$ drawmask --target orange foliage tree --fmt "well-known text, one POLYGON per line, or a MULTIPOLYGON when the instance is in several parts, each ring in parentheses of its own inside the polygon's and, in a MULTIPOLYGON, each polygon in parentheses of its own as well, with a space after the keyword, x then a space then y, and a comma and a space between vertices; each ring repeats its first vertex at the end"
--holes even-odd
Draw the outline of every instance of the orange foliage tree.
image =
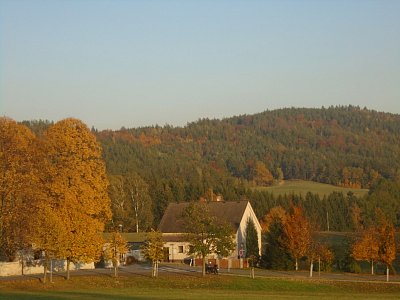
POLYGON ((374 262, 378 261, 379 257, 379 240, 378 235, 377 228, 373 227, 370 227, 361 232, 361 236, 352 246, 352 255, 354 259, 359 260, 365 260, 371 262, 371 274, 374 274, 374 262))
POLYGON ((312 241, 307 252, 308 259, 310 262, 310 277, 314 276, 313 275, 313 271, 314 261, 317 260, 319 265, 318 269, 320 273, 321 266, 321 262, 328 264, 333 261, 333 254, 332 252, 327 246, 315 241, 312 241))
POLYGON ((104 228, 104 224, 111 218, 110 202, 107 192, 108 181, 106 176, 104 163, 101 156, 101 149, 95 138, 85 124, 76 119, 69 118, 61 121, 49 128, 44 134, 44 150, 46 154, 44 166, 46 167, 44 178, 48 205, 56 210, 62 217, 64 231, 60 236, 63 246, 58 255, 67 260, 67 278, 69 278, 70 262, 91 262, 96 260, 100 257, 104 241, 101 234, 104 228))
POLYGON ((389 269, 392 265, 392 263, 396 257, 395 231, 393 224, 386 217, 380 209, 377 210, 378 227, 377 229, 379 241, 379 247, 378 252, 379 256, 379 260, 386 265, 386 269, 387 281, 389 281, 389 269))
POLYGON ((301 206, 292 206, 292 211, 287 218, 286 222, 283 225, 284 232, 283 243, 290 254, 295 260, 295 269, 298 270, 298 259, 306 255, 310 245, 311 241, 311 234, 310 225, 308 221, 304 215, 301 206))

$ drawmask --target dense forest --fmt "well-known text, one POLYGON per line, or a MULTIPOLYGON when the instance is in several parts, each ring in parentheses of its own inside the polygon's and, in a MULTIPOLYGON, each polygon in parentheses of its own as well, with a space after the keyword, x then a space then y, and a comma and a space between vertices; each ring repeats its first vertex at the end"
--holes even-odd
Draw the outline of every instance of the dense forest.
MULTIPOLYGON (((289 207, 291 202, 301 202, 307 216, 322 229, 327 229, 327 213, 332 220, 331 230, 352 230, 356 226, 351 217, 359 210, 367 223, 375 207, 380 206, 389 214, 396 225, 400 225, 399 207, 400 133, 400 115, 384 113, 352 106, 315 109, 301 108, 289 108, 263 112, 258 114, 237 116, 220 120, 202 119, 182 127, 162 126, 100 131, 92 129, 101 145, 109 176, 139 176, 151 200, 155 225, 159 221, 168 203, 194 200, 203 197, 209 199, 219 196, 226 200, 250 199, 260 219, 274 205, 289 207), (260 191, 254 187, 275 184, 287 179, 301 179, 347 187, 370 189, 370 195, 360 200, 351 194, 346 195, 335 193, 321 199, 315 194, 276 196, 260 191)), ((48 122, 23 122, 39 135, 48 122)))

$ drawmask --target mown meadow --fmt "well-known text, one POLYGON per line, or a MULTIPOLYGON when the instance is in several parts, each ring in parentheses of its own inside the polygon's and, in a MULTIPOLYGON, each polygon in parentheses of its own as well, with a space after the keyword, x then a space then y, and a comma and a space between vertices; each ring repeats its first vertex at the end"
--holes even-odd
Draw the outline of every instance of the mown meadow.
POLYGON ((229 276, 208 276, 204 278, 194 275, 168 274, 155 279, 145 276, 123 276, 116 279, 108 276, 82 276, 72 277, 69 281, 62 278, 56 278, 54 283, 43 284, 36 279, 32 280, 4 281, 0 282, 0 299, 115 299, 189 299, 193 300, 202 299, 221 299, 240 300, 261 298, 266 299, 400 299, 400 284, 372 283, 328 282, 316 281, 260 278, 252 279, 247 277, 229 276))

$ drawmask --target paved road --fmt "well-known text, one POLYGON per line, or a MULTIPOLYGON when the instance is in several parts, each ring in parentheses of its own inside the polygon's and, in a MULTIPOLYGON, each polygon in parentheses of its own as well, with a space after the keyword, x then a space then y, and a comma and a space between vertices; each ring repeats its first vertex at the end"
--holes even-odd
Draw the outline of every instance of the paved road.
MULTIPOLYGON (((305 271, 277 271, 261 269, 255 269, 255 277, 274 278, 293 278, 303 280, 316 280, 335 281, 358 282, 379 282, 386 283, 386 275, 353 274, 345 273, 329 273, 321 272, 320 276, 318 272, 314 272, 313 277, 309 278, 309 272, 305 271)), ((160 274, 175 273, 185 274, 195 276, 199 276, 201 272, 201 267, 192 267, 184 264, 174 263, 160 264, 159 270, 160 274)), ((150 276, 151 272, 151 266, 144 264, 135 264, 128 266, 122 266, 119 270, 119 275, 134 276, 150 276)), ((71 271, 71 276, 95 275, 102 276, 113 276, 113 269, 109 269, 99 268, 100 269, 71 271)), ((219 274, 225 276, 240 276, 249 277, 251 272, 247 269, 220 269, 219 274)), ((39 280, 44 275, 40 274, 33 275, 16 276, 4 277, 0 277, 0 280, 28 280, 34 278, 39 280)), ((400 284, 400 275, 392 275, 390 278, 390 284, 400 284)), ((60 276, 64 277, 66 273, 52 273, 56 277, 60 276)), ((217 276, 215 275, 206 275, 209 276, 217 276)))

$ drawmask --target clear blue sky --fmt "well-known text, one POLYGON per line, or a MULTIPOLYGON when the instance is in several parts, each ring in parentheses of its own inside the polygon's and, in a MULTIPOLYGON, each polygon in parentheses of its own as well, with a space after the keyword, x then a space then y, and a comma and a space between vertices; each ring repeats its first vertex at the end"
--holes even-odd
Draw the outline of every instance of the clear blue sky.
POLYGON ((284 107, 315 107, 350 104, 393 113, 400 113, 400 1, 396 0, 326 0, 304 1, 300 0, 262 1, 208 0, 187 1, 149 0, 145 1, 57 0, 0 0, 0 113, 16 120, 47 119, 56 121, 66 117, 75 117, 98 129, 170 124, 180 126, 203 117, 220 118, 241 114, 249 114, 284 107))

